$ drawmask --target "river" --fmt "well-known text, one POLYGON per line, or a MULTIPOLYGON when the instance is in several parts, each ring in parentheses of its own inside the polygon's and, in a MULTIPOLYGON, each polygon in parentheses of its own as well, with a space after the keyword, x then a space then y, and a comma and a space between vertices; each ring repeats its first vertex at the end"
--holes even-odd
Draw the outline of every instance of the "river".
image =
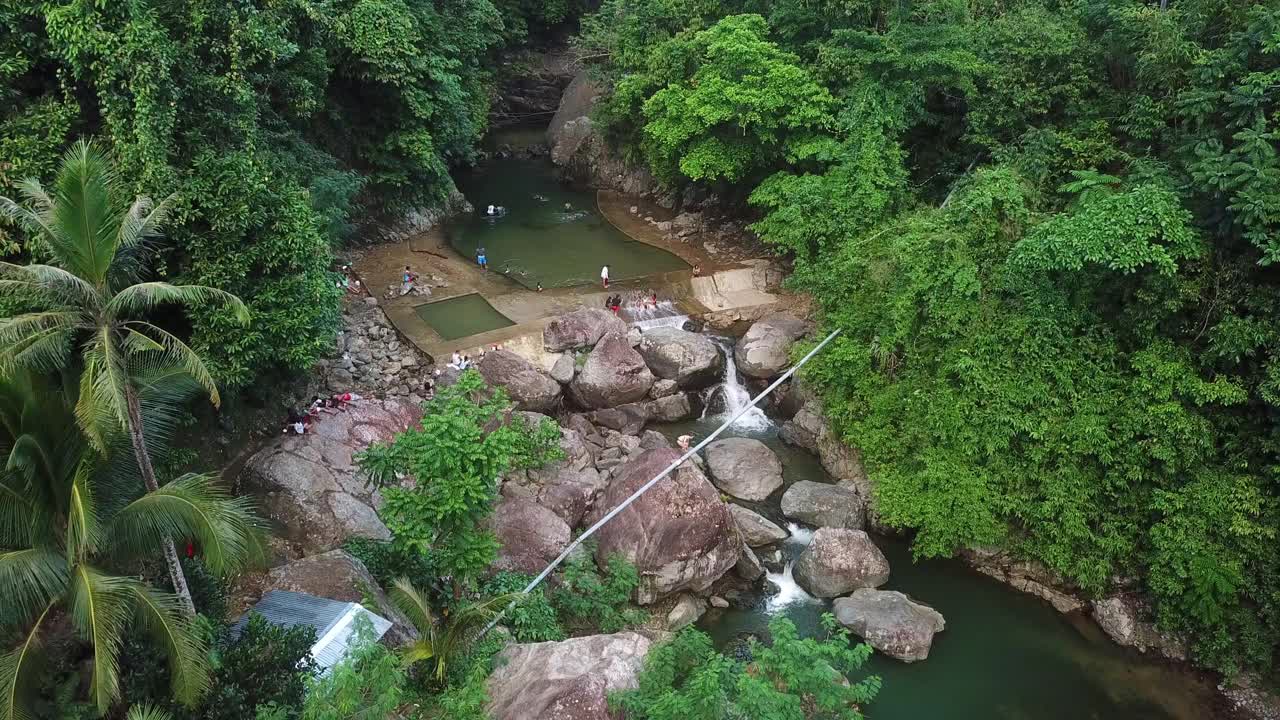
MULTIPOLYGON (((1039 599, 1016 591, 978 573, 955 560, 913 561, 906 541, 874 537, 891 564, 891 577, 884 589, 898 590, 937 609, 946 618, 946 629, 935 637, 929 659, 909 665, 881 655, 874 655, 867 669, 883 678, 883 689, 866 713, 870 719, 896 720, 1202 720, 1213 716, 1214 689, 1204 676, 1117 647, 1085 616, 1060 614, 1039 599)), ((803 636, 820 632, 819 619, 831 604, 813 599, 786 577, 772 572, 769 578, 783 589, 778 595, 762 594, 750 608, 711 609, 698 623, 721 647, 748 632, 766 638, 768 619, 780 612, 794 621, 803 636)), ((760 415, 720 437, 756 437, 776 451, 783 463, 785 486, 800 480, 832 482, 814 456, 780 441, 774 422, 760 415)), ((715 416, 657 428, 671 439, 687 432, 702 439, 724 420, 715 416)), ((742 503, 786 528, 789 523, 779 512, 781 490, 763 503, 742 503)), ((812 531, 791 523, 793 534, 780 548, 788 561, 802 550, 812 531)), ((745 395, 736 381, 715 392, 745 395)))

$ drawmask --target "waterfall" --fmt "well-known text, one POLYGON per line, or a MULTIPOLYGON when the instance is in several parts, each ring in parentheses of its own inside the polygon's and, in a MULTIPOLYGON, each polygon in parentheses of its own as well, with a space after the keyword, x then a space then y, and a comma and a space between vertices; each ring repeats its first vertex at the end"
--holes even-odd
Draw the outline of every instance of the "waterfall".
POLYGON ((803 590, 793 578, 793 567, 800 553, 812 541, 814 530, 793 522, 786 525, 790 535, 783 541, 785 560, 783 572, 770 572, 766 574, 767 580, 779 588, 778 593, 768 598, 765 609, 771 614, 777 612, 790 605, 816 602, 816 599, 803 590))
MULTIPOLYGON (((723 416, 732 417, 748 405, 752 397, 749 391, 739 382, 732 345, 725 339, 715 338, 725 358, 725 368, 724 381, 710 390, 707 396, 707 401, 702 417, 706 418, 706 407, 710 407, 710 400, 718 393, 722 394, 725 406, 723 416)), ((730 427, 740 431, 765 431, 773 427, 773 423, 758 406, 749 410, 730 427)))
POLYGON ((622 312, 631 322, 631 326, 644 330, 660 327, 669 327, 682 328, 685 322, 689 319, 687 315, 680 313, 672 301, 668 300, 661 300, 656 303, 650 302, 650 296, 633 291, 624 295, 622 312))
POLYGON ((816 599, 803 590, 793 578, 794 559, 789 559, 782 572, 768 572, 766 576, 768 581, 780 588, 778 592, 767 599, 766 606, 767 612, 771 614, 775 613, 790 605, 816 602, 816 599))

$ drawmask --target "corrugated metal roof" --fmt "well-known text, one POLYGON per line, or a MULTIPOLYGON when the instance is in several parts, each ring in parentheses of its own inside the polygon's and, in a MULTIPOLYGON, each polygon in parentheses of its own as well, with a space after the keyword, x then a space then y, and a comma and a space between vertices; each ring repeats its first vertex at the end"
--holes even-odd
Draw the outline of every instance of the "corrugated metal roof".
POLYGON ((368 618, 374 630, 374 640, 380 639, 391 627, 391 622, 369 611, 357 603, 338 601, 290 591, 272 590, 265 594, 262 599, 231 628, 232 637, 238 637, 247 623, 250 613, 256 612, 275 625, 289 627, 302 625, 312 627, 316 632, 316 642, 310 650, 323 676, 346 655, 354 638, 356 618, 362 615, 368 618))

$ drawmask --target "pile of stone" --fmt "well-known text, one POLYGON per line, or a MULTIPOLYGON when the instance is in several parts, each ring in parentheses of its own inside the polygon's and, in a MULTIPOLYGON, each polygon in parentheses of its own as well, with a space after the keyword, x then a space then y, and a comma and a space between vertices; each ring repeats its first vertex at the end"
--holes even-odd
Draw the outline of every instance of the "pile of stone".
POLYGON ((328 393, 354 392, 364 396, 402 399, 416 405, 425 399, 431 374, 426 357, 411 343, 402 340, 372 297, 348 297, 344 303, 342 314, 342 328, 336 337, 336 351, 332 356, 317 362, 317 368, 328 393))

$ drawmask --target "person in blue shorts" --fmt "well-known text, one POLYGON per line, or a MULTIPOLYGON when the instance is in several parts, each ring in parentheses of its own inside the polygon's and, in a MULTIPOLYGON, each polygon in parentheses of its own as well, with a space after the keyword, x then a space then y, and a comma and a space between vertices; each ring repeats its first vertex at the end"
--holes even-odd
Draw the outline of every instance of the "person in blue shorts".
POLYGON ((478 264, 483 270, 487 272, 487 258, 485 250, 482 246, 476 249, 476 260, 478 264))

